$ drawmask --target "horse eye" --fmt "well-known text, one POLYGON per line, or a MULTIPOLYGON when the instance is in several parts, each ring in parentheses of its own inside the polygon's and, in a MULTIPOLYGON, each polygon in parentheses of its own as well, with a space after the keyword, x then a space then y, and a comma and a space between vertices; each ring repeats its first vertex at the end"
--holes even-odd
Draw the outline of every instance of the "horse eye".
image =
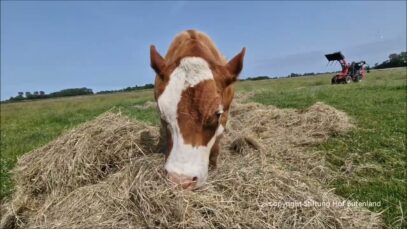
POLYGON ((222 116, 223 111, 218 111, 215 113, 217 118, 220 118, 221 114, 222 116))

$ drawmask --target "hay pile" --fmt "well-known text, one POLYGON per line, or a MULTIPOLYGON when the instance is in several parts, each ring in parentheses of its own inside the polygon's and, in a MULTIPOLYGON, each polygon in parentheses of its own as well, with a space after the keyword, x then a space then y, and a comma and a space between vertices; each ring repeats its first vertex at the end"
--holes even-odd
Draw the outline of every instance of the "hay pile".
POLYGON ((221 228, 367 228, 382 227, 378 215, 361 208, 327 205, 344 200, 322 188, 320 182, 334 175, 316 155, 308 155, 304 147, 321 142, 331 135, 345 131, 351 127, 348 117, 343 113, 319 102, 305 110, 300 111, 256 104, 235 104, 222 145, 222 153, 216 170, 210 172, 209 183, 194 192, 175 190, 171 188, 162 171, 164 160, 162 155, 154 153, 158 137, 158 128, 131 121, 119 114, 107 113, 66 133, 51 143, 22 157, 14 170, 15 192, 12 199, 4 206, 6 211, 2 218, 1 226, 5 228, 113 228, 168 227, 221 228), (298 203, 309 203, 300 207, 298 203))

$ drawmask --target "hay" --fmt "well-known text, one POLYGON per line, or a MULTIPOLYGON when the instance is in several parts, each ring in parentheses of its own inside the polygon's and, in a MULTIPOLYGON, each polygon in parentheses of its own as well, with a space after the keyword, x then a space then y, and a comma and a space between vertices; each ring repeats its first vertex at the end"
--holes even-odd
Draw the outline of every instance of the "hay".
POLYGON ((151 101, 148 101, 146 102, 142 105, 134 105, 134 108, 145 110, 148 109, 153 109, 157 108, 157 107, 156 103, 151 101))
POLYGON ((322 103, 318 103, 305 110, 282 109, 256 104, 235 104, 223 141, 218 169, 210 171, 208 184, 193 192, 172 189, 162 172, 164 161, 163 155, 154 153, 158 138, 158 128, 131 121, 119 114, 107 113, 66 133, 47 145, 23 156, 14 170, 15 192, 11 200, 4 206, 8 212, 2 217, 1 228, 138 228, 142 227, 181 228, 292 228, 296 227, 313 228, 374 228, 382 225, 378 215, 362 208, 346 206, 333 206, 334 203, 341 203, 344 199, 321 187, 321 182, 334 175, 316 155, 307 153, 306 147, 324 141, 331 135, 346 131, 352 126, 346 114, 322 103), (278 204, 291 204, 284 207, 278 204))

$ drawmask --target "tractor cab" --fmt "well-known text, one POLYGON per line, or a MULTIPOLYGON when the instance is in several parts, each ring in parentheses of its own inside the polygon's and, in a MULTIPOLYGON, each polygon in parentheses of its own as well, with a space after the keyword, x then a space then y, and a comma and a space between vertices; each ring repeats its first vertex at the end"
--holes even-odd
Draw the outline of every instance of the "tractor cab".
MULTIPOLYGON (((361 77, 365 75, 366 62, 365 61, 361 61, 359 62, 352 62, 350 66, 350 71, 351 75, 355 75, 356 76, 361 77), (363 71, 363 73, 361 74, 358 73, 360 72, 363 71)), ((359 78, 356 80, 360 80, 363 78, 359 78)))

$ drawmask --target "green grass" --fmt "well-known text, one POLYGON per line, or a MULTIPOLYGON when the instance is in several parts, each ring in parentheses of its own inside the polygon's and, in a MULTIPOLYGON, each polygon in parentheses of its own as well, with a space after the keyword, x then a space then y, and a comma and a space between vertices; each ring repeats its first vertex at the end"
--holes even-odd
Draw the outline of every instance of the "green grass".
MULTIPOLYGON (((360 83, 347 85, 330 85, 331 75, 324 75, 286 79, 238 82, 237 89, 241 92, 255 92, 255 96, 250 100, 266 104, 271 104, 281 108, 305 108, 318 101, 322 101, 348 113, 355 121, 357 128, 348 133, 330 138, 329 140, 310 150, 318 152, 326 158, 333 170, 341 172, 344 165, 351 163, 356 169, 351 173, 344 173, 326 186, 330 188, 335 188, 335 192, 340 195, 358 201, 380 201, 382 206, 370 209, 377 212, 384 211, 383 216, 386 224, 390 227, 403 227, 400 223, 402 218, 407 215, 407 188, 406 179, 407 175, 406 128, 406 67, 388 70, 374 71, 368 74, 368 79, 360 83)), ((141 110, 133 106, 153 99, 151 89, 136 92, 54 99, 1 105, 1 171, 0 178, 1 186, 0 195, 2 199, 10 195, 12 188, 8 172, 15 164, 18 157, 27 152, 45 144, 54 139, 63 132, 108 110, 119 110, 132 118, 148 122, 154 124, 158 124, 158 115, 154 109, 141 110)))
POLYGON ((392 227, 401 227, 406 226, 405 222, 407 206, 407 189, 406 179, 407 175, 406 128, 406 68, 399 68, 390 70, 374 71, 369 74, 367 80, 362 82, 348 85, 330 85, 330 76, 324 76, 296 79, 283 79, 253 84, 252 82, 239 85, 239 89, 243 91, 259 91, 251 100, 259 103, 270 104, 283 108, 305 108, 318 101, 322 101, 348 113, 355 120, 357 128, 349 133, 331 138, 314 149, 322 154, 336 171, 342 171, 345 164, 351 163, 356 170, 351 173, 340 176, 327 186, 335 188, 335 192, 340 195, 356 201, 361 201, 381 202, 381 206, 370 209, 377 212, 385 210, 383 214, 386 224, 392 227), (402 217, 404 217, 404 225, 401 226, 402 217))

